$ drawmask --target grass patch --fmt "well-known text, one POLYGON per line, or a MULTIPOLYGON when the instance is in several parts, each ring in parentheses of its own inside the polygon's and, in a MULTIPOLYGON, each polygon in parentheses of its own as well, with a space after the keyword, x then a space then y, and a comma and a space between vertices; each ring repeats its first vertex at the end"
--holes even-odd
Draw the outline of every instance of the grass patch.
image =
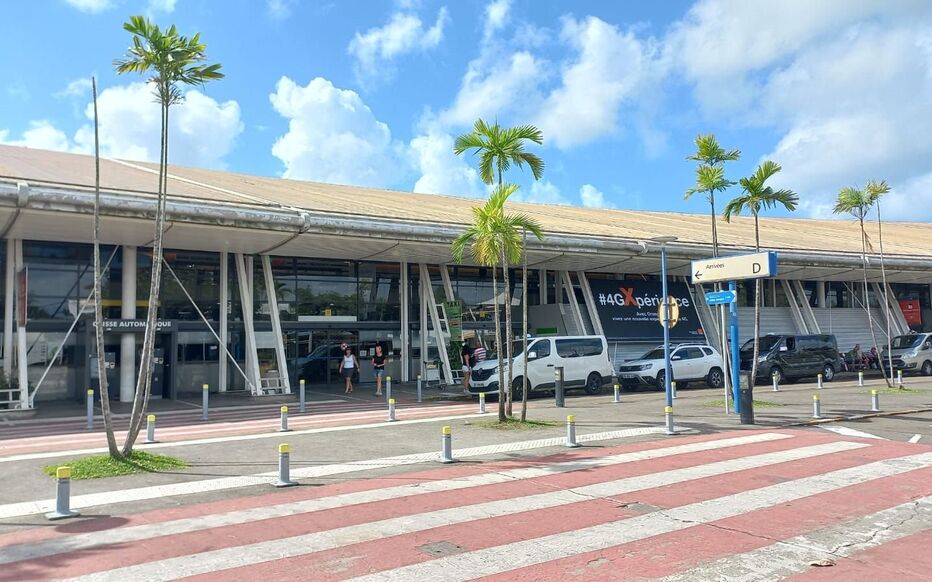
POLYGON ((931 393, 932 390, 905 387, 903 388, 888 388, 878 389, 878 393, 882 395, 918 395, 931 393))
POLYGON ((508 417, 505 422, 501 423, 497 420, 485 420, 469 423, 473 426, 481 428, 486 428, 509 431, 525 431, 560 426, 560 422, 545 420, 528 420, 521 422, 519 418, 508 417))
MULTIPOLYGON (((786 405, 772 401, 758 400, 754 400, 752 405, 756 408, 775 408, 784 406, 786 405)), ((719 400, 706 401, 703 406, 707 407, 724 408, 725 404, 724 398, 719 400)))
POLYGON ((147 472, 157 472, 181 469, 188 466, 187 462, 179 458, 134 450, 129 457, 117 460, 113 459, 108 455, 93 455, 59 464, 43 467, 43 472, 51 477, 55 476, 57 467, 66 466, 71 467, 71 479, 78 480, 103 478, 147 472))

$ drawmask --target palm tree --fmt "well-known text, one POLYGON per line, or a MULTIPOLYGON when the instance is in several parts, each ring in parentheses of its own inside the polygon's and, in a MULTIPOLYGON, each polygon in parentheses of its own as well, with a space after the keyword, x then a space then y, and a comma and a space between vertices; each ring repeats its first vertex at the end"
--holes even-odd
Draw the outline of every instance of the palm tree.
MULTIPOLYGON (((536 154, 524 151, 525 142, 529 141, 541 145, 543 141, 543 133, 536 127, 531 125, 503 128, 497 122, 490 125, 480 118, 475 122, 473 131, 458 137, 454 144, 454 154, 459 155, 472 150, 479 158, 479 166, 480 176, 484 183, 493 185, 497 174, 497 185, 502 187, 504 172, 514 165, 522 169, 526 164, 531 170, 536 181, 543 176, 544 162, 536 154)), ((508 386, 511 386, 513 378, 512 363, 513 358, 512 347, 511 294, 508 270, 503 273, 506 327, 506 347, 508 362, 508 386)), ((512 415, 512 391, 508 390, 506 407, 508 416, 512 415)), ((524 308, 524 351, 527 352, 527 316, 524 308)), ((526 286, 527 272, 525 263, 523 271, 524 291, 521 303, 526 304, 526 286)), ((526 387, 522 392, 522 421, 526 415, 526 387)))
POLYGON ((893 382, 892 341, 891 324, 890 303, 888 293, 888 288, 885 269, 885 258, 883 246, 883 234, 881 212, 880 198, 885 194, 890 193, 890 188, 886 181, 877 182, 873 180, 869 180, 866 185, 865 190, 869 192, 875 201, 877 212, 878 235, 883 291, 886 321, 887 323, 887 345, 888 367, 889 378, 888 385, 893 382))
MULTIPOLYGON (((755 248, 759 253, 761 248, 760 241, 759 214, 761 210, 774 208, 779 205, 789 211, 794 211, 797 207, 799 199, 797 194, 790 190, 783 189, 774 191, 770 186, 765 185, 768 179, 783 169, 781 166, 773 161, 767 160, 762 163, 751 176, 740 179, 739 183, 743 189, 743 193, 729 202, 724 208, 723 215, 726 221, 730 222, 732 215, 741 215, 746 209, 754 216, 755 240, 755 248)), ((762 288, 762 279, 755 279, 754 307, 755 311, 753 354, 751 366, 751 379, 757 378, 760 330, 760 315, 762 288)))
POLYGON ((94 233, 93 237, 94 245, 94 284, 95 334, 101 409, 110 457, 116 459, 121 458, 114 433, 109 400, 109 389, 106 370, 106 363, 104 359, 104 338, 101 285, 100 246, 100 169, 97 97, 96 78, 92 76, 92 91, 94 118, 95 174, 94 233))
MULTIPOLYGON (((836 214, 850 213, 858 222, 861 233, 863 286, 863 305, 867 315, 873 346, 877 346, 876 336, 869 302, 867 272, 868 264, 867 251, 871 247, 865 226, 865 221, 871 208, 877 201, 880 195, 875 187, 861 190, 855 187, 844 187, 839 191, 833 211, 836 214)), ((888 387, 893 387, 891 382, 884 372, 884 377, 888 387)), ((883 368, 882 359, 880 368, 883 368)))
POLYGON ((220 71, 221 64, 204 64, 206 45, 200 41, 199 32, 190 38, 178 33, 174 25, 164 31, 143 16, 132 16, 123 28, 132 35, 132 44, 124 58, 114 60, 114 66, 118 74, 133 73, 149 75, 147 82, 154 84, 154 93, 161 108, 161 131, 157 209, 155 215, 155 234, 146 325, 130 424, 122 452, 125 456, 131 452, 142 423, 148 403, 151 387, 151 363, 153 355, 162 265, 162 250, 166 202, 169 131, 169 108, 183 100, 181 85, 201 85, 224 76, 220 71))
POLYGON ((454 261, 460 263, 463 259, 468 246, 473 259, 477 264, 492 268, 493 272, 494 321, 499 364, 499 422, 505 422, 507 414, 505 409, 506 395, 511 392, 511 360, 508 361, 509 371, 507 385, 505 379, 501 331, 501 321, 498 304, 496 267, 500 265, 505 273, 505 283, 507 287, 507 275, 509 266, 521 260, 522 246, 522 231, 532 232, 538 239, 544 238, 541 229, 537 222, 525 215, 505 212, 505 202, 519 187, 513 184, 504 184, 496 187, 484 205, 473 208, 473 223, 452 243, 451 254, 454 261))

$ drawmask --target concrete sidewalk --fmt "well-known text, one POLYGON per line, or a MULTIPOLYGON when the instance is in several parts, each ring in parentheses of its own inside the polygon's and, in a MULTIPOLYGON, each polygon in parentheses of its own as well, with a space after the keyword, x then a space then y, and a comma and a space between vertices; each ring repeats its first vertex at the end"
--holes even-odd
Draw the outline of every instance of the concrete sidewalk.
MULTIPOLYGON (((276 470, 278 442, 290 443, 293 467, 300 468, 345 463, 364 463, 383 458, 439 451, 441 425, 452 425, 455 448, 499 445, 565 435, 565 417, 575 414, 580 435, 625 429, 651 429, 663 426, 665 397, 662 392, 622 393, 622 403, 613 405, 610 390, 599 396, 574 395, 567 398, 565 408, 556 408, 552 398, 534 398, 529 404, 530 419, 555 421, 558 425, 523 431, 505 431, 481 425, 480 421, 494 421, 498 403, 488 402, 488 415, 480 417, 474 412, 441 419, 421 419, 406 421, 402 409, 396 423, 375 423, 360 427, 336 427, 332 430, 250 435, 198 444, 174 443, 157 451, 181 457, 192 463, 189 468, 173 473, 145 474, 73 483, 73 495, 112 491, 117 498, 120 490, 234 476, 253 475, 276 470)), ((774 406, 756 409, 756 426, 741 425, 736 415, 723 413, 723 391, 700 388, 681 390, 673 407, 676 424, 691 431, 707 433, 746 428, 782 427, 812 421, 812 394, 820 393, 824 417, 870 414, 870 388, 885 389, 883 382, 877 379, 861 389, 855 382, 830 383, 821 392, 810 382, 783 386, 779 392, 772 392, 769 387, 756 387, 754 399, 774 406)), ((10 476, 0 494, 0 504, 46 499, 54 493, 54 482, 40 471, 43 465, 67 460, 67 456, 57 459, 31 459, 2 462, 4 473, 10 476)), ((880 406, 886 412, 932 408, 932 382, 915 378, 906 383, 910 391, 881 395, 880 406)), ((112 509, 114 514, 247 494, 248 490, 234 489, 187 496, 184 500, 170 498, 149 500, 112 509)), ((326 483, 344 479, 399 473, 404 467, 386 467, 375 462, 376 468, 354 473, 349 477, 336 476, 309 479, 302 484, 326 483)), ((545 454, 562 449, 558 446, 523 452, 521 456, 545 454)), ((643 433, 633 440, 667 438, 656 434, 643 433)), ((513 453, 504 452, 486 458, 509 458, 513 453)))

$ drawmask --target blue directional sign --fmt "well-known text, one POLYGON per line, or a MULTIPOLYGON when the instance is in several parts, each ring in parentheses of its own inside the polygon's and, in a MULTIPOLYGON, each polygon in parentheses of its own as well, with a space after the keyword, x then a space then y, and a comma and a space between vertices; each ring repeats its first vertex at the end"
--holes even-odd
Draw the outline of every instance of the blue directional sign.
POLYGON ((726 290, 722 291, 705 293, 706 301, 708 305, 713 305, 730 304, 735 302, 737 295, 735 291, 726 290))

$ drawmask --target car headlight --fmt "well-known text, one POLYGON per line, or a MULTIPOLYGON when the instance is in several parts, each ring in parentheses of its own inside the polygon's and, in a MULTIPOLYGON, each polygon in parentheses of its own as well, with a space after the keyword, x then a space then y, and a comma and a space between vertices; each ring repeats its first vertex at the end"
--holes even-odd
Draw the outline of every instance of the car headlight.
POLYGON ((758 363, 763 363, 767 361, 768 356, 764 355, 766 356, 758 356, 758 360, 757 358, 758 363))
POLYGON ((649 363, 645 364, 643 364, 637 367, 641 371, 652 369, 653 365, 654 364, 649 363))
POLYGON ((905 353, 906 357, 913 358, 918 357, 918 350, 912 350, 906 354, 905 353))

